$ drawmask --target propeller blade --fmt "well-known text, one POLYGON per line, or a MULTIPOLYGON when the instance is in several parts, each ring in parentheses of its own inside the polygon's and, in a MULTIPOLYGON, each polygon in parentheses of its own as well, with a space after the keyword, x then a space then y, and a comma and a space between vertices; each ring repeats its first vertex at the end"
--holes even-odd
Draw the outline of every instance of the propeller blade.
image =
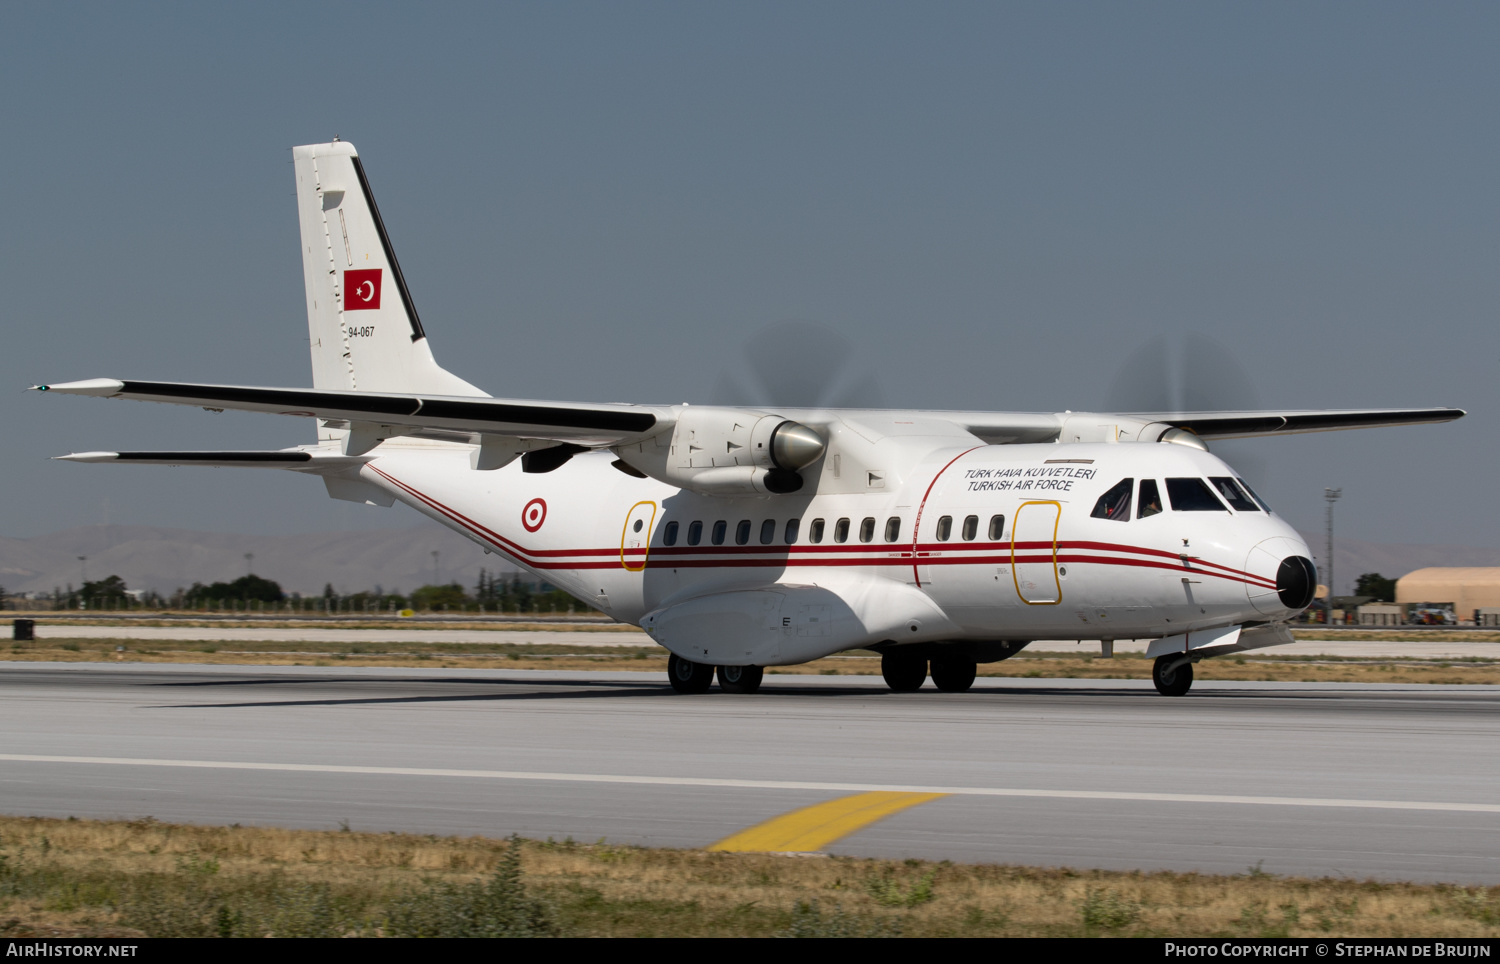
POLYGON ((741 347, 742 364, 723 369, 709 403, 759 408, 882 408, 883 397, 877 376, 861 358, 854 344, 831 328, 811 322, 789 321, 768 325, 748 337, 741 347))

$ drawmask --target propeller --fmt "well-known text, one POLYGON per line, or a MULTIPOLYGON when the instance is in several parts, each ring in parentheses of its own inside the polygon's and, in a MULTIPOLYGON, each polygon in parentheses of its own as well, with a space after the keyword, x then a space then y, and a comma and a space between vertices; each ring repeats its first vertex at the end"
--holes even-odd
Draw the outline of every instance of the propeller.
MULTIPOLYGON (((1252 375, 1235 354, 1214 338, 1192 332, 1175 341, 1161 335, 1146 339, 1126 360, 1113 381, 1106 399, 1106 411, 1180 413, 1186 412, 1255 410, 1261 407, 1252 375)), ((1215 454, 1240 470, 1255 487, 1264 485, 1266 465, 1244 441, 1215 441, 1210 444, 1215 454)))
POLYGON ((740 347, 740 364, 724 367, 710 396, 710 404, 775 410, 779 407, 816 409, 837 408, 882 408, 884 403, 879 381, 870 365, 851 341, 829 327, 817 323, 796 320, 771 324, 751 334, 740 347))

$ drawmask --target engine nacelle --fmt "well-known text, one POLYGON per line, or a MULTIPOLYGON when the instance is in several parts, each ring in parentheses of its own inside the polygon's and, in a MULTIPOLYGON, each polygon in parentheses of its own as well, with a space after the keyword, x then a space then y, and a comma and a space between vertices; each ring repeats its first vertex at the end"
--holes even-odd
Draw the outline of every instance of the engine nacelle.
POLYGON ((650 477, 684 488, 712 495, 774 495, 799 491, 803 483, 799 470, 816 462, 826 451, 826 441, 814 429, 775 414, 743 409, 683 406, 669 436, 663 435, 614 449, 623 462, 650 477))

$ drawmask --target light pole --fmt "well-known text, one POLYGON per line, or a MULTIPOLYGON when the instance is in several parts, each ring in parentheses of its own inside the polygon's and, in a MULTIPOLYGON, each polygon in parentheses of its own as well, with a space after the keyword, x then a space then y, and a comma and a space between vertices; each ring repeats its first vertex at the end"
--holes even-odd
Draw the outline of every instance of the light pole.
POLYGON ((254 553, 248 552, 243 555, 246 561, 246 575, 248 576, 253 574, 253 563, 254 553))
POLYGON ((440 574, 439 558, 440 554, 439 550, 432 550, 431 553, 434 563, 434 585, 438 585, 441 583, 440 574))
POLYGON ((84 587, 87 583, 86 572, 87 555, 81 555, 76 558, 80 561, 81 576, 79 594, 79 609, 87 609, 87 601, 84 595, 84 587))
POLYGON ((1326 543, 1325 550, 1327 598, 1325 608, 1325 625, 1332 625, 1334 587, 1334 564, 1333 560, 1334 544, 1334 504, 1341 496, 1342 488, 1325 488, 1324 495, 1327 504, 1326 515, 1326 543))

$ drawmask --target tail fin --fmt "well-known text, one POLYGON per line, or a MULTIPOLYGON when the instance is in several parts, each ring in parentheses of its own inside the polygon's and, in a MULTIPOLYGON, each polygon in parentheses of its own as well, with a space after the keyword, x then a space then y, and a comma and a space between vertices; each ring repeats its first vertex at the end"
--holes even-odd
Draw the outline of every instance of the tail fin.
POLYGON ((486 393, 436 365, 353 144, 337 142, 293 148, 305 278, 314 388, 487 397, 486 393))

